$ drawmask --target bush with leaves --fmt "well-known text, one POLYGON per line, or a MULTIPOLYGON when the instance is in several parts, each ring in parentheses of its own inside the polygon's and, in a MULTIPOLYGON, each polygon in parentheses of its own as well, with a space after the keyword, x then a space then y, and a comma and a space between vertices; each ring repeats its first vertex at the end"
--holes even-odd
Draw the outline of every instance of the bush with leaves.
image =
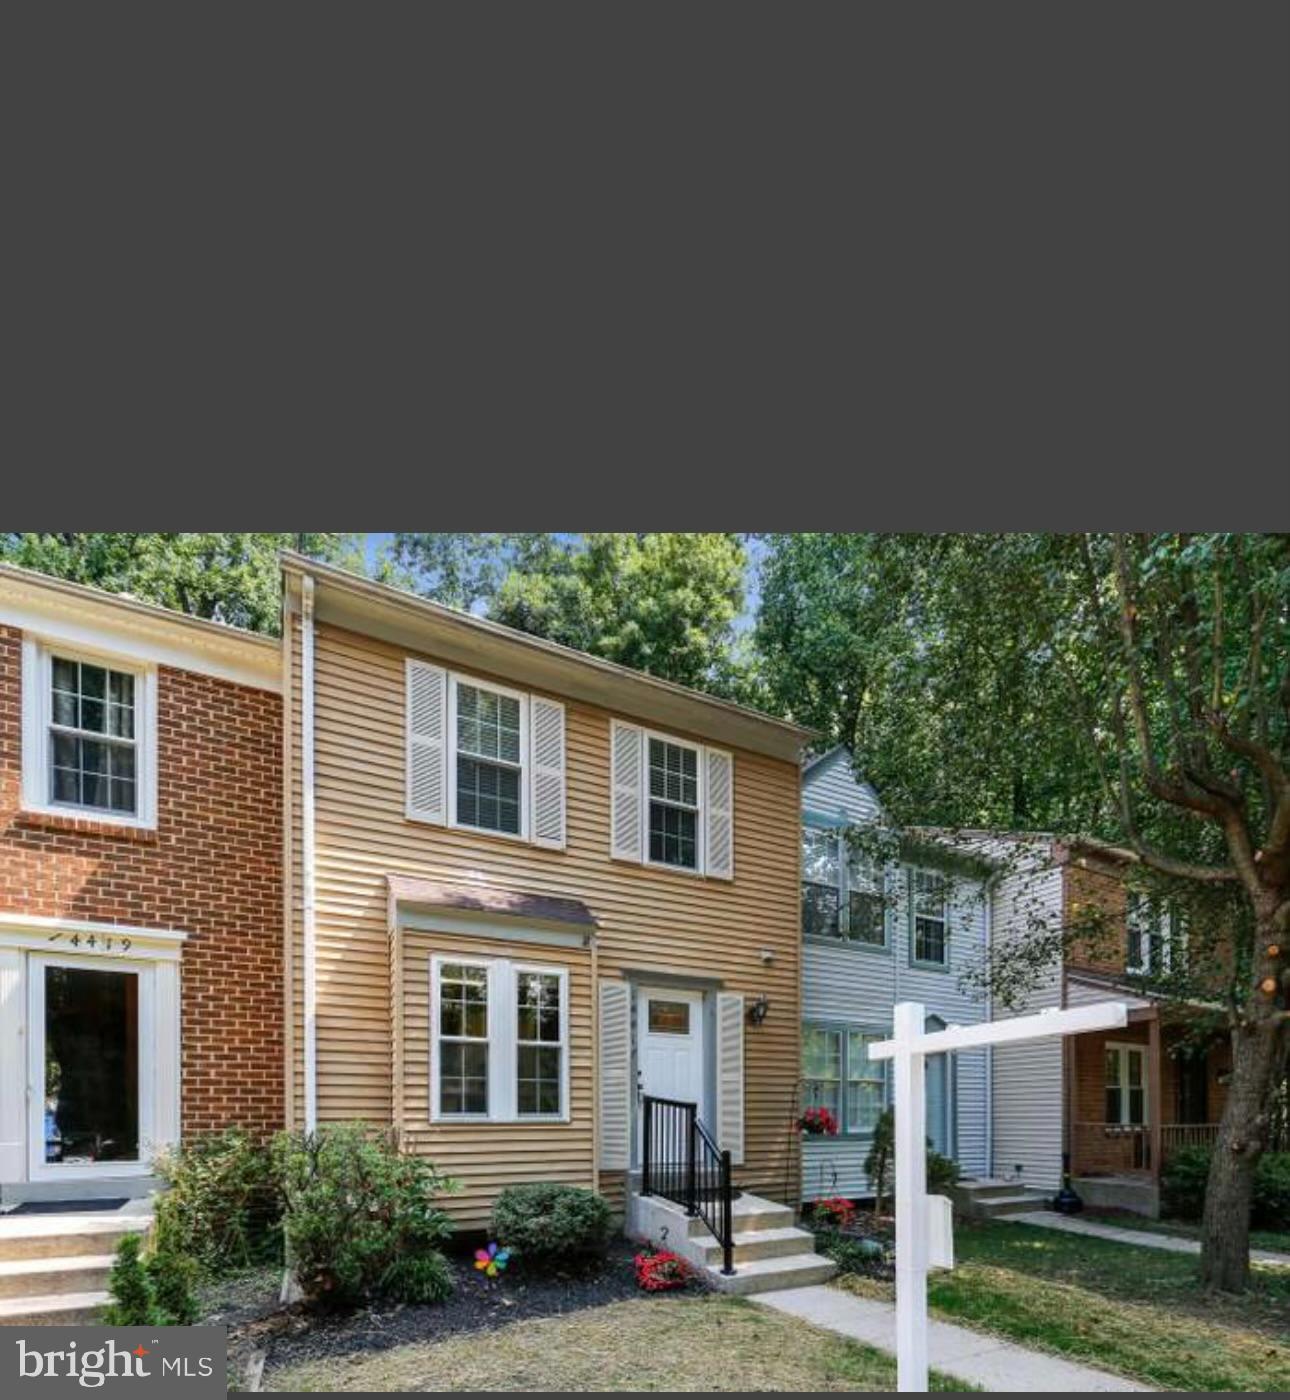
POLYGON ((160 1325, 161 1319, 143 1256, 143 1239, 140 1233, 132 1230, 124 1235, 119 1242, 107 1289, 111 1300, 102 1310, 102 1322, 109 1326, 143 1326, 160 1325))
POLYGON ((603 1197, 588 1189, 548 1182, 521 1185, 504 1189, 495 1203, 491 1219, 491 1232, 498 1242, 506 1247, 530 1269, 549 1269, 568 1264, 583 1264, 603 1256, 611 1227, 610 1207, 603 1197))
MULTIPOLYGON (((875 1195, 875 1213, 882 1214, 884 1202, 893 1183, 895 1167, 894 1109, 886 1108, 875 1125, 870 1149, 865 1161, 864 1168, 875 1195)), ((926 1190, 932 1194, 944 1194, 956 1183, 960 1174, 958 1164, 952 1159, 937 1153, 928 1138, 926 1162, 926 1190)))
MULTIPOLYGON (((1165 1215, 1184 1220, 1199 1220, 1203 1213, 1211 1163, 1211 1150, 1203 1146, 1178 1149, 1167 1158, 1161 1173, 1162 1203, 1165 1215)), ((1255 1169, 1251 1203, 1251 1224, 1254 1228, 1285 1230, 1290 1227, 1290 1152, 1270 1152, 1263 1155, 1255 1169)))
POLYGON ((880 1241, 846 1233, 830 1226, 815 1231, 815 1251, 836 1262, 840 1273, 872 1276, 881 1273, 887 1261, 887 1251, 880 1241))
POLYGON ((187 1138, 182 1146, 159 1155, 153 1168, 168 1186, 156 1204, 156 1235, 170 1247, 193 1257, 204 1274, 215 1276, 262 1263, 281 1261, 281 1201, 269 1145, 238 1128, 187 1138))
POLYGON ((359 1123, 329 1125, 312 1133, 281 1133, 274 1139, 273 1154, 285 1205, 283 1225, 287 1248, 306 1301, 315 1306, 348 1307, 378 1296, 411 1304, 441 1301, 452 1292, 453 1274, 440 1248, 452 1234, 451 1221, 435 1202, 440 1195, 457 1187, 424 1159, 400 1152, 389 1137, 359 1123))

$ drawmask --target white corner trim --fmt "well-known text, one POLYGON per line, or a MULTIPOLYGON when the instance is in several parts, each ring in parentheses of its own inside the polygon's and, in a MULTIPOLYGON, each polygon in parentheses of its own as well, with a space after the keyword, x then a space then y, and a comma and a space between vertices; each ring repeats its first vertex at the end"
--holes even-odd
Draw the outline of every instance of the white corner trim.
POLYGON ((317 985, 316 962, 316 881, 315 862, 316 840, 315 797, 315 654, 314 579, 306 574, 302 579, 301 637, 301 759, 302 805, 301 809, 303 1033, 305 1131, 313 1132, 317 1125, 317 985))
POLYGON ((0 912, 0 947, 19 948, 49 952, 54 950, 80 953, 100 951, 97 945, 102 944, 101 955, 154 960, 178 960, 184 943, 189 936, 188 931, 54 916, 39 916, 0 912), (86 939, 95 939, 95 944, 87 946, 86 939))
POLYGON ((282 691, 281 658, 276 639, 262 638, 108 594, 43 579, 37 581, 0 569, 0 623, 57 643, 110 654, 146 664, 158 664, 205 674, 244 685, 277 692, 282 691))

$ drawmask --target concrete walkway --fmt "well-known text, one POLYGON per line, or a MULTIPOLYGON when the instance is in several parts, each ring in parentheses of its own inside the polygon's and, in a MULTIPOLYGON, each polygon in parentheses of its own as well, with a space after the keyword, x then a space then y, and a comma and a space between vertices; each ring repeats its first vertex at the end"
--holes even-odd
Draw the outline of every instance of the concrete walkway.
MULTIPOLYGON (((1019 1213, 997 1217, 1002 1220, 1111 1240, 1126 1244, 1174 1252, 1199 1255, 1200 1241, 1184 1236, 1120 1227, 1046 1211, 1019 1213)), ((1253 1262, 1290 1268, 1290 1254, 1251 1248, 1250 1257, 1253 1262)))
MULTIPOLYGON (((928 1322, 929 1360, 934 1370, 991 1391, 1040 1392, 1150 1391, 1151 1387, 959 1326, 933 1320, 928 1322)), ((754 1295, 749 1301, 772 1308, 857 1341, 895 1353, 895 1308, 891 1303, 863 1298, 829 1286, 813 1286, 754 1295)))

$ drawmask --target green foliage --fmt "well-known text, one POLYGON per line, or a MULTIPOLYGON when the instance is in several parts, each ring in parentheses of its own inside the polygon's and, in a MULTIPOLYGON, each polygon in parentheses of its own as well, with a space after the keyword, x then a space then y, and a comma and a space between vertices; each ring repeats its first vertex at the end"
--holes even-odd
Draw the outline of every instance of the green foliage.
POLYGON ((685 685, 745 700, 751 696, 751 663, 736 644, 735 623, 742 611, 747 557, 741 539, 732 533, 593 533, 581 535, 536 535, 396 534, 388 559, 392 576, 444 602, 479 611, 507 625, 685 685))
POLYGON ((447 1215, 436 1205, 436 1197, 457 1187, 422 1158, 400 1153, 387 1136, 377 1135, 358 1122, 332 1125, 310 1134, 279 1134, 274 1143, 274 1158, 285 1205, 284 1227, 287 1247, 307 1302, 332 1307, 353 1305, 375 1296, 391 1296, 408 1303, 440 1300, 452 1288, 448 1267, 434 1261, 453 1229, 447 1215))
POLYGON ((603 1197, 588 1189, 544 1182, 509 1187, 499 1195, 492 1212, 491 1231, 498 1243, 508 1248, 531 1269, 547 1268, 596 1258, 604 1253, 611 1225, 610 1207, 603 1197))
POLYGON ((137 1326, 160 1325, 162 1320, 142 1253, 143 1242, 140 1233, 131 1230, 120 1239, 107 1288, 112 1301, 102 1309, 103 1324, 109 1326, 137 1326))
POLYGON ((895 1160, 894 1111, 888 1107, 880 1115, 875 1126, 871 1143, 864 1165, 865 1174, 874 1190, 876 1213, 881 1214, 893 1177, 895 1160))
MULTIPOLYGON (((1211 1162, 1211 1149, 1200 1147, 1179 1149, 1168 1157, 1161 1174, 1162 1205, 1166 1216, 1182 1220, 1199 1220, 1203 1213, 1211 1162)), ((1263 1155, 1255 1168, 1251 1204, 1251 1223, 1255 1228, 1280 1231, 1290 1228, 1290 1152, 1270 1152, 1263 1155)))
POLYGON ((157 1310, 166 1325, 184 1326, 193 1325, 198 1319, 198 1305, 195 1292, 200 1270, 196 1259, 176 1248, 163 1246, 159 1243, 147 1260, 147 1275, 157 1310))
POLYGON ((238 1128, 188 1137, 181 1146, 158 1157, 153 1167, 169 1188, 157 1199, 154 1228, 160 1246, 193 1256, 203 1272, 211 1276, 281 1258, 281 1203, 269 1147, 238 1128))
POLYGON ((884 1261, 884 1248, 877 1240, 861 1239, 846 1235, 834 1229, 825 1228, 815 1231, 815 1251, 837 1263, 840 1274, 871 1275, 884 1261))
POLYGON ((188 614, 262 632, 276 633, 279 627, 280 587, 278 551, 287 548, 362 571, 361 535, 286 533, 169 533, 147 534, 97 533, 0 533, 0 559, 66 579, 132 595, 188 614))
POLYGON ((952 1159, 936 1152, 929 1147, 926 1162, 926 1187, 929 1194, 945 1194, 957 1183, 960 1173, 958 1164, 952 1159))

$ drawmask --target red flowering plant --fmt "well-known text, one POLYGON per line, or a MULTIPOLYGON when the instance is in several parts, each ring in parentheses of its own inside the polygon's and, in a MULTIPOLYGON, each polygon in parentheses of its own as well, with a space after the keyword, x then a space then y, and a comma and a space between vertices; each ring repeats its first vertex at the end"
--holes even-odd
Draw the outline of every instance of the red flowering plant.
POLYGON ((810 1107, 803 1111, 798 1121, 798 1127, 803 1134, 814 1136, 836 1136, 839 1132, 837 1119, 831 1110, 826 1107, 810 1107))
POLYGON ((813 1207, 813 1221, 820 1226, 846 1231, 853 1223, 856 1215, 856 1208, 853 1202, 845 1198, 834 1197, 817 1200, 813 1207))
POLYGON ((637 1254, 634 1259, 635 1276, 638 1285, 642 1290, 650 1292, 684 1288, 692 1275, 691 1265, 675 1252, 663 1249, 652 1249, 637 1254))

